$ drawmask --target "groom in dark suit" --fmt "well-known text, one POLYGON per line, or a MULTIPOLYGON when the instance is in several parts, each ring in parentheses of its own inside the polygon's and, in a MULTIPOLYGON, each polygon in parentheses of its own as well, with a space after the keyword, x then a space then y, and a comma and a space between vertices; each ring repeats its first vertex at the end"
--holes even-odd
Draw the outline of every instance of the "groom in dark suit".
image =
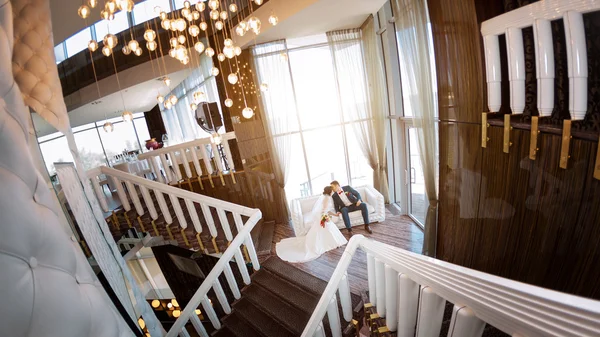
POLYGON ((334 202, 335 209, 338 214, 341 214, 345 225, 349 233, 352 234, 351 223, 349 217, 349 213, 357 210, 361 210, 362 215, 364 222, 364 228, 369 234, 373 234, 369 225, 368 208, 366 203, 362 202, 361 196, 356 190, 349 186, 341 187, 338 181, 332 181, 331 184, 333 191, 332 197, 334 202))

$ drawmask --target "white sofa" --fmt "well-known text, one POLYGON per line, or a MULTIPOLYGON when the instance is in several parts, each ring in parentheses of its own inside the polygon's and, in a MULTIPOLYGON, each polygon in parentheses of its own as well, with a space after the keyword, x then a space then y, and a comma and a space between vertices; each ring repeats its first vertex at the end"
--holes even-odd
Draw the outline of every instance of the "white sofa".
MULTIPOLYGON (((306 217, 312 210, 315 203, 321 195, 317 195, 309 197, 302 198, 291 200, 292 223, 296 236, 300 236, 304 235, 308 232, 310 224, 305 224, 306 217)), ((372 187, 368 186, 363 186, 355 188, 361 196, 363 202, 367 203, 369 212, 369 220, 371 223, 385 220, 385 207, 383 195, 372 187)), ((349 215, 352 226, 358 226, 364 224, 361 211, 353 211, 349 215)), ((333 222, 341 229, 345 227, 342 217, 332 217, 333 222)))

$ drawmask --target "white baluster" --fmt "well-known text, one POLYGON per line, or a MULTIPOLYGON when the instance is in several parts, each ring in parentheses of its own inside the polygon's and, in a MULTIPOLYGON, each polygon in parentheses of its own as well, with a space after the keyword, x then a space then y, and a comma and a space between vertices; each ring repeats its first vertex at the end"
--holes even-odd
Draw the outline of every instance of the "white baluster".
POLYGON ((217 145, 213 143, 211 143, 211 145, 213 152, 213 157, 216 163, 218 171, 224 171, 223 165, 217 145))
POLYGON ((109 178, 114 187, 115 186, 117 190, 117 194, 122 205, 125 210, 127 211, 131 210, 130 204, 127 197, 120 180, 117 178, 112 176, 108 176, 108 180, 109 178))
POLYGON ((164 196, 162 192, 157 190, 153 190, 160 208, 166 223, 170 225, 170 224, 174 223, 168 207, 164 198, 164 196))
MULTIPOLYGON (((400 274, 397 281, 398 287, 398 313, 397 336, 402 337, 415 336, 415 328, 417 317, 419 302, 419 285, 410 279, 407 274, 400 274)), ((388 321, 390 317, 388 314, 388 321)))
POLYGON ((469 307, 455 305, 453 309, 452 320, 451 318, 450 328, 448 332, 448 337, 478 337, 482 336, 486 323, 475 316, 475 314, 469 307))
POLYGON ((174 151, 170 152, 169 153, 169 157, 171 161, 172 166, 174 170, 176 178, 177 183, 178 182, 183 179, 182 178, 181 170, 180 170, 176 156, 176 152, 174 151))
POLYGON ((109 210, 107 202, 106 197, 102 188, 100 185, 98 176, 94 175, 94 176, 89 177, 93 188, 100 205, 103 211, 104 212, 108 212, 109 210))
POLYGON ((157 213, 152 199, 148 190, 145 186, 141 185, 139 185, 145 203, 149 213, 152 219, 155 220, 159 217, 157 213))
POLYGON ((188 179, 191 179, 192 177, 191 168, 189 164, 189 161, 186 154, 187 149, 185 148, 184 148, 180 150, 181 158, 185 173, 188 179))
POLYGON ((384 263, 375 258, 376 287, 377 309, 377 313, 382 317, 386 317, 386 304, 385 281, 385 267, 384 263))
POLYGON ((230 314, 231 312, 231 308, 229 304, 225 293, 218 279, 213 282, 213 289, 221 306, 226 314, 230 314))
POLYGON ((241 294, 239 290, 238 286, 231 268, 230 264, 226 264, 224 270, 224 274, 227 280, 229 286, 232 292, 235 299, 239 299, 241 298, 241 294))
POLYGON ((233 236, 232 234, 230 225, 226 215, 223 209, 221 208, 216 208, 218 217, 222 228, 226 238, 229 242, 233 240, 233 236))
POLYGON ((244 260, 241 252, 239 248, 237 248, 234 256, 243 280, 246 285, 249 285, 251 282, 249 274, 244 260))
POLYGON ((211 162, 207 152, 206 148, 207 147, 203 144, 199 146, 199 148, 202 158, 204 162, 209 175, 213 173, 213 170, 211 162))
POLYGON ((536 62, 536 76, 538 85, 537 90, 537 105, 540 117, 550 116, 554 107, 554 90, 555 68, 553 42, 551 24, 549 20, 537 19, 533 26, 535 46, 536 62))
POLYGON ((235 170, 235 168, 233 158, 229 144, 229 140, 227 139, 223 139, 222 144, 227 161, 228 165, 231 170, 235 170))
POLYGON ((144 213, 143 207, 138 195, 134 184, 129 181, 126 181, 125 183, 131 199, 132 200, 137 213, 140 215, 144 213))
POLYGON ((190 337, 190 336, 185 327, 183 328, 182 329, 179 334, 179 337, 190 337))
POLYGON ((314 337, 324 337, 326 336, 322 321, 320 323, 316 330, 315 329, 314 337))
POLYGON ((440 333, 446 301, 435 293, 430 287, 422 287, 420 292, 419 309, 418 313, 416 337, 438 337, 440 333))
POLYGON ((582 13, 570 11, 565 14, 563 19, 565 28, 569 83, 569 109, 572 120, 580 120, 584 119, 587 109, 587 97, 588 93, 587 86, 588 68, 585 32, 582 13))
POLYGON ((233 213, 233 215, 237 231, 240 232, 243 227, 244 226, 243 221, 240 214, 238 213, 233 213))
POLYGON ((209 337, 209 336, 206 330, 203 326, 201 321, 197 315, 193 314, 190 318, 190 321, 194 327, 196 331, 199 335, 201 337, 209 337))
POLYGON ((210 233, 212 237, 217 237, 218 233, 216 229, 216 228, 210 207, 204 204, 201 204, 201 208, 203 213, 203 215, 207 223, 210 233))
POLYGON ((161 173, 159 164, 156 162, 159 160, 156 156, 152 156, 148 158, 148 160, 151 165, 154 175, 155 175, 158 182, 163 183, 165 182, 161 173))
POLYGON ((342 313, 345 321, 350 322, 352 319, 352 306, 348 276, 346 271, 340 282, 338 292, 339 292, 341 307, 342 305, 342 313))
POLYGON ((203 301, 202 302, 202 306, 204 310, 205 315, 208 317, 212 324, 215 329, 220 329, 221 325, 216 313, 207 295, 204 295, 203 301))
POLYGON ((178 222, 181 228, 187 228, 187 222, 186 220, 178 198, 177 197, 173 195, 169 195, 170 200, 172 205, 173 205, 174 211, 178 220, 178 222))
POLYGON ((369 300, 372 304, 376 306, 376 281, 375 266, 375 262, 374 258, 371 254, 367 253, 367 264, 368 278, 369 300))
POLYGON ((194 204, 195 203, 188 199, 185 199, 186 209, 187 207, 188 213, 193 223, 195 229, 197 233, 202 233, 202 226, 196 209, 194 204))
POLYGON ((525 69, 524 52, 522 30, 518 28, 507 28, 506 35, 509 69, 510 93, 510 106, 513 114, 522 114, 525 107, 525 69))
POLYGON ((385 264, 385 280, 386 308, 386 326, 392 331, 396 331, 398 323, 398 273, 391 267, 385 264))
POLYGON ((341 337, 342 335, 340 320, 336 296, 334 295, 330 301, 327 307, 327 314, 330 326, 332 337, 341 337))
POLYGON ((488 90, 488 105, 489 111, 493 113, 499 111, 501 107, 501 62, 499 44, 499 40, 497 35, 488 35, 484 37, 485 56, 486 68, 486 77, 488 90))
POLYGON ((174 179, 168 163, 165 157, 165 154, 161 154, 160 153, 159 158, 163 166, 164 171, 166 176, 167 182, 167 183, 171 183, 174 182, 174 179))
POLYGON ((202 171, 199 159, 198 158, 196 150, 196 148, 195 146, 191 148, 190 151, 195 169, 198 176, 199 179, 202 175, 202 171))
POLYGON ((244 240, 244 243, 248 252, 250 259, 252 263, 254 271, 258 271, 260 268, 260 264, 258 258, 251 236, 247 236, 244 240))

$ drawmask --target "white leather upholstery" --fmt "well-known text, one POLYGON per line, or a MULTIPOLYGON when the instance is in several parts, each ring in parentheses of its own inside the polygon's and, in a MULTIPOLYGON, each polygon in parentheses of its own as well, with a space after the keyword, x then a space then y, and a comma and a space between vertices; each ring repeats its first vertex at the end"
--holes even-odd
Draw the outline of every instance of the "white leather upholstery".
MULTIPOLYGON (((296 236, 304 235, 308 230, 310 225, 305 222, 307 215, 311 212, 314 205, 320 195, 296 199, 291 202, 292 223, 296 236)), ((369 218, 370 222, 379 222, 385 220, 385 205, 383 195, 370 186, 364 186, 355 188, 361 195, 363 202, 367 203, 369 212, 369 218)), ((361 212, 356 211, 349 214, 351 225, 356 226, 364 224, 361 212)), ((331 217, 338 228, 346 228, 341 217, 331 217)))
POLYGON ((59 210, 41 176, 36 170, 28 148, 28 125, 29 111, 23 102, 19 88, 13 80, 11 61, 12 49, 12 17, 11 4, 6 0, 0 0, 0 99, 0 295, 2 301, 0 308, 0 336, 20 337, 25 336, 67 337, 108 336, 134 336, 117 312, 96 278, 72 233, 66 233, 60 224, 58 214, 59 210))

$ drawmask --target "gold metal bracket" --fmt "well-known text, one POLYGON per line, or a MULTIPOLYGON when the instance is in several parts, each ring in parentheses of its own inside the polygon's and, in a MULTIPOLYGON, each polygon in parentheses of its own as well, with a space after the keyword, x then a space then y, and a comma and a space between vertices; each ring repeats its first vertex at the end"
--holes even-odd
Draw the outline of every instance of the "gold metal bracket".
POLYGON ((220 251, 216 242, 216 237, 213 237, 212 240, 213 246, 215 250, 215 253, 218 254, 220 253, 220 251))
POLYGON ((505 114, 504 117, 504 132, 503 149, 504 153, 509 153, 510 146, 512 146, 512 142, 510 140, 510 131, 512 130, 512 126, 510 124, 510 119, 511 115, 509 114, 505 114))
POLYGON ((373 306, 373 304, 369 302, 370 303, 365 303, 364 306, 365 309, 372 308, 373 306))
MULTIPOLYGON (((248 251, 246 246, 244 244, 243 249, 244 257, 246 262, 250 262, 251 261, 249 255, 248 251)), ((228 244, 229 246, 229 243, 228 244)))
POLYGON ((116 229, 120 229, 119 222, 118 218, 114 210, 112 211, 113 225, 115 228, 116 229))
POLYGON ((196 236, 196 238, 201 250, 206 253, 206 250, 201 238, 200 233, 197 233, 196 236))
POLYGON ((226 185, 222 171, 219 171, 219 176, 221 180, 222 186, 226 186, 226 185))
POLYGON ((487 121, 487 117, 488 113, 484 112, 482 114, 482 135, 481 144, 482 148, 486 148, 487 147, 487 143, 489 140, 489 138, 487 134, 488 129, 490 125, 489 124, 487 121))
POLYGON ((538 137, 539 133, 540 133, 538 124, 539 120, 539 116, 532 116, 531 119, 531 123, 530 144, 530 150, 529 157, 531 160, 535 160, 536 158, 537 151, 539 151, 538 144, 537 146, 538 141, 538 137))
POLYGON ((200 186, 201 190, 204 190, 204 188, 201 178, 201 176, 199 176, 198 175, 197 180, 200 186))
POLYGON ((376 313, 375 314, 371 314, 369 318, 371 319, 369 320, 372 320, 380 318, 380 315, 376 313))
POLYGON ((382 326, 384 327, 379 327, 377 332, 380 334, 392 332, 390 330, 387 326, 382 326))
POLYGON ((139 215, 137 218, 139 224, 142 231, 142 232, 146 232, 145 228, 141 219, 139 215))
POLYGON ((570 141, 572 137, 571 132, 572 120, 564 120, 563 125, 562 143, 561 147, 560 162, 559 167, 565 169, 566 169, 568 164, 568 160, 570 157, 569 150, 570 152, 570 141))
POLYGON ((156 236, 160 236, 160 234, 155 223, 155 220, 152 220, 151 223, 156 235, 156 236))
POLYGON ((230 173, 232 180, 234 184, 238 184, 237 183, 233 169, 232 171, 231 169, 230 173))
POLYGON ((165 226, 171 240, 175 240, 175 239, 170 229, 170 225, 167 225, 165 226))
POLYGON ((192 185, 191 180, 192 179, 188 179, 187 182, 191 192, 195 192, 192 185))
POLYGON ((594 175, 593 175, 595 179, 599 179, 600 181, 600 139, 599 139, 596 158, 594 170, 594 175))
POLYGON ((212 188, 216 187, 214 185, 214 183, 212 179, 212 174, 208 174, 208 177, 212 188))
POLYGON ((186 245, 186 246, 191 247, 191 244, 189 242, 184 228, 181 229, 181 234, 183 237, 184 241, 186 245))
POLYGON ((132 224, 127 214, 127 212, 124 212, 124 216, 128 225, 129 228, 132 228, 132 224))

